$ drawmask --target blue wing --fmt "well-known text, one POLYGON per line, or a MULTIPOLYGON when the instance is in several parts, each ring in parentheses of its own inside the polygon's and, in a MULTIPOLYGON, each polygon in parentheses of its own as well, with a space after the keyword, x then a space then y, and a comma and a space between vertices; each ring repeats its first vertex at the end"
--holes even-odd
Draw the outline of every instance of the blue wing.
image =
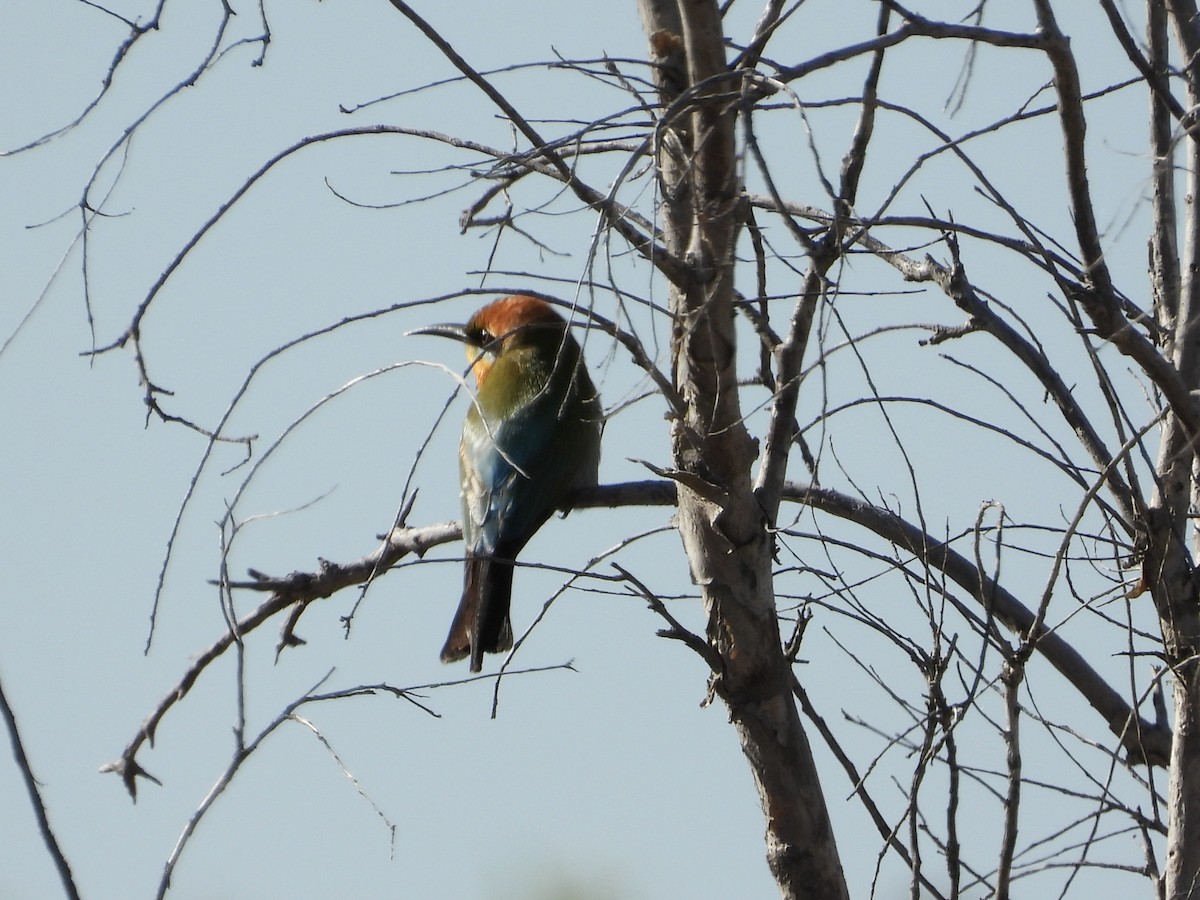
POLYGON ((569 459, 554 459, 555 451, 570 453, 555 440, 562 427, 552 407, 535 400, 500 422, 487 422, 479 415, 469 416, 463 432, 460 455, 463 490, 464 532, 467 547, 475 553, 512 558, 553 513, 562 492, 562 480, 573 464, 569 459))

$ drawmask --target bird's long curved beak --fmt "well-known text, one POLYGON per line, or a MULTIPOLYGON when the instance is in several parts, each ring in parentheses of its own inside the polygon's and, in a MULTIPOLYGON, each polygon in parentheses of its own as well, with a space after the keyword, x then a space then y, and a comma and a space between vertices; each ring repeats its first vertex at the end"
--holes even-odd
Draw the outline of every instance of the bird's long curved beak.
POLYGON ((422 335, 433 335, 453 339, 465 343, 469 342, 464 325, 445 323, 420 327, 405 332, 405 336, 422 335))

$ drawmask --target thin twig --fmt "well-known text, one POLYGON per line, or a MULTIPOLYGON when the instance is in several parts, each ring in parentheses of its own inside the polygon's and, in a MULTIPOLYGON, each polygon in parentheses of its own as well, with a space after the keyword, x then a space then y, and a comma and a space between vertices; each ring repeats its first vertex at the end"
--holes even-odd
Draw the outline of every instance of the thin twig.
POLYGON ((52 830, 39 788, 39 782, 34 776, 20 736, 15 716, 0 682, 0 714, 3 718, 9 735, 11 749, 26 788, 30 803, 36 818, 43 843, 53 860, 65 893, 70 900, 80 900, 70 867, 52 830))

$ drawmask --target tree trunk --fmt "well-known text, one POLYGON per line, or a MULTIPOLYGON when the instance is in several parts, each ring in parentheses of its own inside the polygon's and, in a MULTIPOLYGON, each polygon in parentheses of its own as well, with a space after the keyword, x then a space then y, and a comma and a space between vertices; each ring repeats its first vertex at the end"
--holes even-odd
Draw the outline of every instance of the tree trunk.
MULTIPOLYGON (((1173 408, 1164 423, 1156 471, 1157 485, 1148 513, 1146 558, 1143 565, 1143 580, 1155 599, 1174 696, 1174 727, 1168 793, 1168 844, 1163 876, 1164 896, 1170 900, 1200 896, 1200 660, 1200 624, 1191 517, 1198 501, 1196 434, 1189 430, 1183 411, 1173 408)), ((1174 199, 1172 125, 1159 98, 1151 95, 1151 142, 1159 162, 1155 175, 1155 226, 1151 244, 1152 278, 1156 317, 1166 339, 1164 350, 1193 399, 1200 382, 1200 219, 1196 215, 1195 192, 1200 186, 1200 147, 1194 132, 1180 142, 1188 178, 1184 223, 1184 265, 1175 256, 1175 235, 1179 225, 1174 199)), ((1200 102, 1200 35, 1194 2, 1148 0, 1148 40, 1152 64, 1161 77, 1167 73, 1167 18, 1174 19, 1183 56, 1189 106, 1200 102)))
POLYGON ((712 690, 726 705, 755 778, 766 819, 767 858, 783 897, 834 900, 849 897, 816 768, 792 697, 790 669, 781 646, 772 581, 772 541, 767 520, 754 494, 751 473, 757 449, 742 424, 735 366, 733 267, 742 192, 738 176, 735 135, 739 84, 725 60, 721 15, 716 0, 638 0, 655 64, 664 114, 659 156, 667 250, 690 263, 686 279, 671 286, 673 375, 684 413, 673 422, 673 453, 679 492, 678 524, 693 578, 699 587, 708 616, 708 641, 715 652, 712 690))

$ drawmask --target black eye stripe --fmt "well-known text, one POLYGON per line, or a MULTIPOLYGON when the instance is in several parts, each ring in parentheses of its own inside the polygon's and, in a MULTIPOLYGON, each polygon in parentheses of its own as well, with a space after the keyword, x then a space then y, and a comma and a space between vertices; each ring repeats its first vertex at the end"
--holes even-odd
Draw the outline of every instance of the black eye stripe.
POLYGON ((476 326, 469 329, 467 335, 473 344, 480 347, 486 347, 495 341, 495 336, 487 328, 476 326))

